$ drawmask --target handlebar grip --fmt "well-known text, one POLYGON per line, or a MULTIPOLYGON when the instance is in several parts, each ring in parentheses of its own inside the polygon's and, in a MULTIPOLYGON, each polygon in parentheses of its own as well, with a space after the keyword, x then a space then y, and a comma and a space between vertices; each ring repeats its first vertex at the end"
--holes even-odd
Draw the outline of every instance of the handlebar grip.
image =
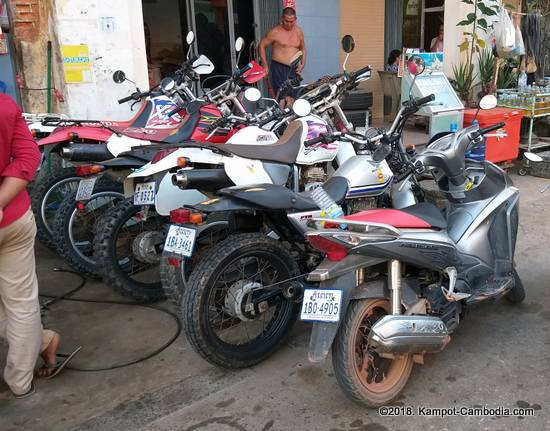
POLYGON ((249 63, 242 68, 238 70, 237 75, 239 77, 243 76, 242 75, 253 67, 252 63, 249 63))
POLYGON ((258 124, 259 127, 262 127, 274 120, 275 120, 278 118, 278 114, 272 114, 272 115, 268 117, 260 122, 258 124))
POLYGON ((359 76, 366 72, 371 70, 371 68, 370 66, 366 66, 352 73, 352 75, 353 79, 354 79, 359 76))
POLYGON ((427 96, 422 98, 416 99, 414 100, 414 104, 418 107, 435 100, 435 95, 433 94, 431 94, 427 96))
POLYGON ((315 138, 313 138, 304 142, 304 146, 307 147, 323 142, 328 143, 328 142, 330 138, 326 135, 325 135, 322 134, 315 138))
POLYGON ((505 126, 505 124, 504 122, 500 122, 500 123, 490 126, 487 127, 483 129, 479 129, 479 133, 481 134, 485 134, 492 131, 499 129, 505 126))
POLYGON ((183 109, 184 109, 184 108, 177 106, 177 107, 173 109, 173 110, 168 113, 168 117, 172 117, 174 115, 178 113, 183 109))
POLYGON ((134 99, 133 95, 129 95, 131 96, 128 96, 124 98, 118 100, 118 103, 121 104, 125 103, 134 99))

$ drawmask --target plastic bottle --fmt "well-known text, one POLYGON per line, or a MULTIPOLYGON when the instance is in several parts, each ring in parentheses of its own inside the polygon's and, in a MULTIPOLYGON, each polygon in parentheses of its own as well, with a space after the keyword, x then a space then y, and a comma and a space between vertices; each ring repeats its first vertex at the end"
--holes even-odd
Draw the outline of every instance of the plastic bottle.
POLYGON ((454 122, 453 121, 450 125, 450 132, 452 133, 456 133, 458 129, 458 124, 454 122))
POLYGON ((525 72, 525 70, 522 70, 518 78, 518 88, 521 90, 525 89, 527 86, 527 75, 525 72))
MULTIPOLYGON (((469 151, 465 154, 465 158, 472 160, 479 161, 477 162, 482 162, 485 160, 486 156, 486 139, 484 136, 483 139, 481 143, 475 146, 469 151)), ((472 125, 479 125, 479 123, 476 118, 472 123, 472 125)))
MULTIPOLYGON (((344 214, 342 209, 330 196, 324 189, 324 188, 320 186, 312 190, 311 195, 312 200, 314 201, 321 210, 321 216, 328 218, 341 218, 344 214)), ((340 228, 345 229, 347 225, 340 224, 340 228)))

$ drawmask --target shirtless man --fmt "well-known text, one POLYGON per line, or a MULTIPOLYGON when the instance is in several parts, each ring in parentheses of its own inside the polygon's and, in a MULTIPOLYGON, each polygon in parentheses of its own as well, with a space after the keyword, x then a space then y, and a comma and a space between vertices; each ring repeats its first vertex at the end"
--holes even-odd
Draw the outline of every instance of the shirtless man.
POLYGON ((261 62, 267 73, 271 72, 271 80, 274 92, 277 94, 282 84, 288 79, 294 78, 303 70, 306 60, 306 50, 303 32, 296 23, 296 13, 293 8, 288 7, 283 10, 281 23, 270 30, 268 32, 261 41, 259 45, 259 50, 261 62), (295 72, 290 67, 291 59, 298 51, 302 51, 303 57, 295 72), (272 44, 272 59, 270 68, 267 67, 266 47, 272 44))

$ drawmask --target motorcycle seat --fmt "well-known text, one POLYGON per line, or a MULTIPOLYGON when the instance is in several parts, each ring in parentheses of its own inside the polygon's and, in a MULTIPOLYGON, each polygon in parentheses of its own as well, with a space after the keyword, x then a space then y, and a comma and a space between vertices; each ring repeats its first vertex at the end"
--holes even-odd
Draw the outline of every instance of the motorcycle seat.
POLYGON ((376 209, 363 211, 352 215, 345 216, 344 218, 351 220, 386 224, 398 228, 433 228, 443 230, 447 228, 447 222, 440 210, 434 204, 423 202, 411 206, 400 209, 376 209))
MULTIPOLYGON (((296 193, 281 185, 265 184, 260 185, 232 187, 226 188, 219 191, 218 194, 232 197, 246 201, 260 207, 272 210, 287 210, 306 211, 320 209, 310 197, 310 192, 304 192, 296 193)), ((326 182, 322 186, 335 202, 342 203, 347 195, 348 189, 348 181, 342 177, 332 177, 326 182)))
POLYGON ((303 128, 301 123, 296 121, 290 124, 277 142, 270 145, 247 145, 225 144, 223 150, 244 158, 255 159, 287 164, 292 164, 296 162, 296 158, 300 150, 303 128))

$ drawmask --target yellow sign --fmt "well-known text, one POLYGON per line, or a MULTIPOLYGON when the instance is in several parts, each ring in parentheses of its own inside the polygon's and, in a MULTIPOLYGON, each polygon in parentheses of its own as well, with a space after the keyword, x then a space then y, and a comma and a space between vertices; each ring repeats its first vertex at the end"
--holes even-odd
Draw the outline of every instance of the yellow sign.
POLYGON ((90 61, 88 45, 81 44, 83 45, 65 45, 61 46, 62 59, 63 59, 64 74, 66 83, 82 83, 91 82, 91 61, 90 61))

